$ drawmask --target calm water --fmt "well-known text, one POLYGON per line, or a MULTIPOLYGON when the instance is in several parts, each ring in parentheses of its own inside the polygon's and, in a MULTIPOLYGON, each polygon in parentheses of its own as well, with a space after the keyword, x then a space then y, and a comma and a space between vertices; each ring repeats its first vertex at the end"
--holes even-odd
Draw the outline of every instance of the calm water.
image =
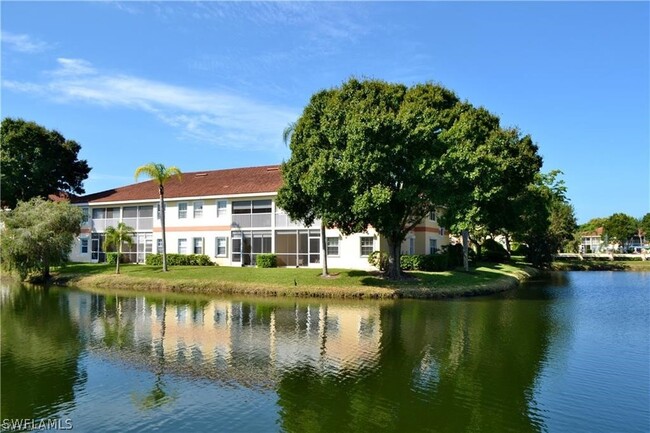
POLYGON ((531 284, 499 296, 453 301, 428 301, 344 302, 312 300, 250 299, 93 294, 76 290, 4 287, 1 292, 2 367, 1 372, 1 419, 53 419, 72 424, 75 432, 97 431, 334 432, 650 432, 650 273, 558 273, 548 282, 531 284))

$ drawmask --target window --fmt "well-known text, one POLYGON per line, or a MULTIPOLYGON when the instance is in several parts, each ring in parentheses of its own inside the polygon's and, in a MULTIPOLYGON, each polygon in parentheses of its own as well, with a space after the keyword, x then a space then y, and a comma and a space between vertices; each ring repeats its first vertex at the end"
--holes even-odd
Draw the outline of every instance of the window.
POLYGON ((251 201, 236 201, 232 203, 232 213, 235 214, 250 214, 251 212, 251 201))
POLYGON ((187 218, 187 203, 179 203, 178 206, 178 218, 181 219, 187 218))
POLYGON ((429 241, 429 254, 435 254, 437 251, 437 240, 432 238, 430 238, 429 241))
POLYGON ((158 254, 162 254, 163 252, 163 243, 162 239, 157 239, 156 242, 156 253, 158 254))
POLYGON ((227 201, 225 200, 218 200, 217 203, 217 217, 221 217, 226 216, 227 206, 227 201))
POLYGON ((326 246, 327 244, 327 255, 330 256, 338 256, 339 254, 339 238, 337 237, 329 237, 325 240, 327 241, 326 246))
POLYGON ((179 239, 178 242, 178 253, 181 254, 186 254, 187 252, 187 239, 179 239))
POLYGON ((437 215, 436 216, 436 211, 434 210, 432 211, 431 211, 429 215, 429 219, 432 221, 436 221, 437 215))
POLYGON ((372 253, 374 248, 373 241, 373 237, 361 237, 360 240, 360 252, 361 256, 368 256, 372 253))
MULTIPOLYGON (((156 217, 158 220, 161 218, 160 210, 161 208, 159 203, 157 206, 157 210, 156 217)), ((166 203, 165 205, 165 210, 166 208, 166 203)))
POLYGON ((193 254, 203 254, 203 238, 193 238, 193 254))
POLYGON ((195 201, 193 205, 193 217, 196 218, 201 218, 203 214, 203 201, 195 201))
POLYGON ((409 243, 409 255, 414 255, 415 253, 415 238, 412 238, 412 237, 408 239, 409 243))
POLYGON ((226 257, 227 255, 227 238, 223 237, 219 237, 215 238, 215 256, 220 257, 226 257))
POLYGON ((252 213, 256 214, 261 213, 271 213, 271 200, 254 200, 252 203, 252 213))
POLYGON ((441 227, 439 231, 440 235, 443 236, 445 235, 445 228, 443 227, 441 227))
POLYGON ((105 208, 96 208, 92 210, 92 218, 95 219, 104 219, 105 217, 105 208))
POLYGON ((81 253, 83 254, 87 254, 88 252, 88 240, 87 238, 83 238, 79 241, 81 241, 81 253))
POLYGON ((89 218, 89 208, 84 207, 83 209, 82 207, 82 222, 84 223, 88 222, 89 218))

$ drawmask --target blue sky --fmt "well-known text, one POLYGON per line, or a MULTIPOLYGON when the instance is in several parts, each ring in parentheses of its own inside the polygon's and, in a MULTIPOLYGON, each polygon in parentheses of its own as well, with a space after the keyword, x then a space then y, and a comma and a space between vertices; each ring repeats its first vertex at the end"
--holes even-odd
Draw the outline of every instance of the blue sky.
POLYGON ((650 210, 650 6, 649 2, 611 3, 506 2, 500 3, 295 3, 1 2, 2 45, 2 117, 22 117, 58 131, 82 145, 81 155, 93 168, 84 186, 89 193, 132 183, 134 168, 148 162, 160 162, 190 171, 279 163, 290 155, 282 140, 282 129, 297 118, 313 92, 341 84, 351 76, 375 78, 411 84, 433 80, 455 91, 458 95, 499 115, 504 126, 516 126, 533 137, 544 159, 544 170, 561 169, 579 222, 622 211, 638 218, 650 210))

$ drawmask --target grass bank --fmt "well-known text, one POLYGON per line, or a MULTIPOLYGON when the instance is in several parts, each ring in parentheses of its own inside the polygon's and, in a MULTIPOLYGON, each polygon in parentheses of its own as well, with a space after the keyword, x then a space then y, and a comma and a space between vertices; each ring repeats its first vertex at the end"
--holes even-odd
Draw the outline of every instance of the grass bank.
POLYGON ((406 279, 399 281, 386 280, 377 273, 354 270, 333 269, 331 278, 321 278, 319 269, 297 268, 252 268, 173 266, 166 274, 158 267, 139 265, 122 265, 120 275, 114 275, 114 266, 103 264, 71 264, 54 272, 55 283, 89 288, 159 292, 222 294, 237 294, 263 296, 315 297, 336 298, 444 298, 483 295, 514 288, 522 281, 538 274, 536 270, 521 264, 484 264, 472 269, 469 273, 459 271, 437 272, 408 271, 406 279))
POLYGON ((563 261, 554 261, 551 266, 551 270, 562 271, 644 271, 650 271, 650 260, 643 261, 639 260, 634 260, 620 261, 616 260, 612 261, 608 260, 565 260, 563 261))

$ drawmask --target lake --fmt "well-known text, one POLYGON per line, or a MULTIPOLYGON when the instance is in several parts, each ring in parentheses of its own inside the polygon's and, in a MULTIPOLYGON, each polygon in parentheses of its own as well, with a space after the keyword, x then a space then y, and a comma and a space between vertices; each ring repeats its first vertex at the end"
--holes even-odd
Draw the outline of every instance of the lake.
POLYGON ((76 432, 174 432, 187 431, 248 432, 650 432, 650 272, 569 272, 555 273, 543 281, 527 283, 515 290, 488 297, 440 301, 403 300, 387 301, 344 301, 313 299, 237 298, 106 292, 100 294, 65 288, 46 289, 14 285, 1 287, 1 414, 3 430, 10 430, 12 419, 33 422, 26 427, 69 428, 76 432))

